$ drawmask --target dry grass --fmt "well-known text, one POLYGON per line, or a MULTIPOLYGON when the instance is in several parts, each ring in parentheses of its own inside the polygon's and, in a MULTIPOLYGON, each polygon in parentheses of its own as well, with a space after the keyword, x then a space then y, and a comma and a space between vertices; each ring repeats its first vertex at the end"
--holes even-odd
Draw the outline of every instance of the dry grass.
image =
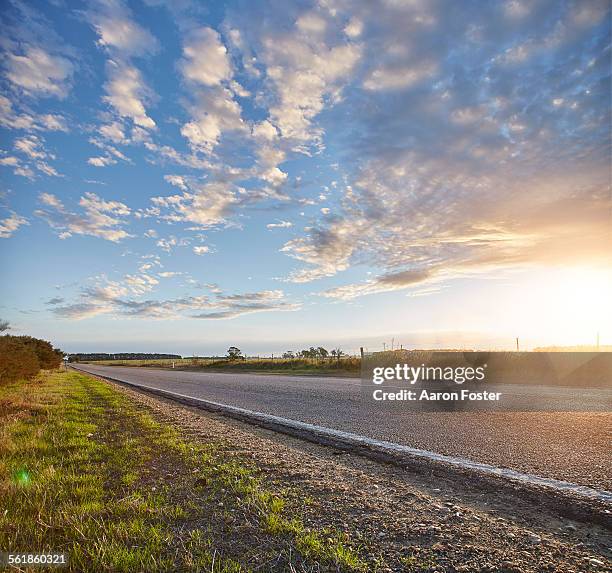
POLYGON ((289 359, 277 358, 273 359, 269 358, 238 360, 229 360, 222 358, 187 358, 172 360, 165 359, 143 360, 112 360, 89 362, 94 364, 116 366, 172 368, 188 370, 224 370, 250 372, 266 372, 284 374, 332 374, 355 375, 360 374, 361 360, 356 357, 346 356, 339 360, 333 358, 321 359, 299 358, 289 359))

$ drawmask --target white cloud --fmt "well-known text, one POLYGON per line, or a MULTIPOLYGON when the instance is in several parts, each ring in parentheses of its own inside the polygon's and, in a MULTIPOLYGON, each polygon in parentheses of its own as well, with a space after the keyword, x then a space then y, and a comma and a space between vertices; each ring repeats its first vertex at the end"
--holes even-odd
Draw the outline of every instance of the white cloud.
POLYGON ((14 170, 14 174, 20 176, 24 177, 28 179, 33 180, 35 179, 35 175, 33 170, 30 168, 26 166, 17 166, 14 170))
POLYGON ((61 176, 54 167, 50 165, 46 160, 51 160, 56 159, 54 155, 47 152, 44 147, 44 140, 40 137, 36 135, 27 135, 15 140, 14 146, 15 150, 27 157, 27 160, 32 162, 31 165, 23 164, 19 161, 15 162, 16 168, 14 173, 31 179, 35 178, 34 173, 30 167, 33 165, 38 171, 48 176, 60 177, 61 176))
POLYGON ((256 124, 252 128, 252 134, 255 139, 260 140, 269 141, 273 141, 278 138, 278 133, 275 127, 269 122, 269 121, 265 120, 256 124))
POLYGON ((105 156, 97 156, 88 158, 87 163, 93 166, 98 167, 104 167, 115 164, 118 162, 111 157, 105 156))
POLYGON ((117 53, 123 56, 140 56, 156 52, 159 46, 157 41, 150 32, 133 20, 129 8, 120 0, 97 0, 86 13, 86 17, 98 34, 98 44, 113 53, 117 53))
POLYGON ((226 217, 229 213, 232 206, 237 203, 238 199, 230 184, 219 182, 211 182, 192 186, 194 190, 178 195, 151 198, 154 207, 168 210, 168 214, 160 214, 159 218, 174 222, 185 222, 192 223, 204 228, 225 222, 226 217))
POLYGON ((185 191, 188 189, 185 178, 181 176, 177 175, 165 175, 164 180, 170 184, 180 188, 185 191))
POLYGON ((52 131, 61 131, 65 132, 69 131, 67 125, 66 120, 63 116, 55 114, 44 114, 35 116, 34 120, 35 124, 32 128, 37 129, 52 131))
POLYGON ((345 34, 351 38, 356 38, 360 36, 363 30, 363 22, 359 19, 355 17, 352 17, 345 27, 344 30, 345 34))
POLYGON ((139 275, 126 275, 124 279, 126 286, 129 290, 131 292, 136 295, 141 295, 152 290, 159 282, 156 278, 149 275, 142 271, 139 275))
POLYGON ((64 98, 70 89, 70 80, 74 71, 74 65, 65 57, 51 54, 40 47, 28 45, 22 54, 9 53, 6 58, 7 78, 15 85, 28 94, 42 96, 52 96, 64 98))
POLYGON ((241 109, 239 105, 233 98, 231 93, 227 88, 218 87, 201 90, 196 94, 196 102, 189 107, 193 119, 181 127, 181 134, 187 139, 194 150, 210 153, 217 145, 224 131, 239 130, 245 129, 245 125, 241 117, 241 109))
POLYGON ((274 167, 259 174, 259 177, 263 180, 274 186, 279 186, 283 184, 287 179, 288 175, 277 167, 274 167))
POLYGON ((183 58, 180 63, 180 70, 189 87, 192 102, 187 106, 192 119, 181 127, 181 133, 188 141, 193 151, 210 154, 219 143, 223 133, 228 131, 245 130, 246 126, 241 118, 241 107, 234 98, 234 93, 246 95, 242 87, 233 80, 233 71, 227 50, 216 31, 207 27, 188 32, 183 47, 183 58))
POLYGON ((49 209, 38 209, 34 214, 47 221, 52 228, 59 232, 60 238, 67 238, 75 234, 93 236, 115 242, 131 236, 122 227, 125 223, 124 218, 130 214, 130 209, 123 203, 116 201, 107 201, 88 191, 81 197, 79 203, 83 210, 83 214, 72 212, 66 209, 62 202, 54 194, 44 193, 40 194, 40 201, 49 209))
POLYGON ((7 238, 11 237, 14 232, 18 230, 21 226, 29 224, 26 218, 18 215, 12 211, 8 218, 0 219, 0 238, 7 238))
POLYGON ((97 167, 102 167, 115 164, 120 160, 131 164, 131 160, 127 157, 118 149, 105 140, 94 137, 90 137, 88 141, 106 153, 102 156, 92 157, 88 159, 88 163, 97 167))
POLYGON ((54 167, 50 165, 43 161, 39 161, 35 163, 37 170, 48 176, 62 177, 61 176, 54 167))
POLYGON ((285 221, 281 220, 281 221, 274 223, 270 223, 265 226, 269 229, 282 228, 290 228, 294 225, 289 221, 285 221))
POLYGON ((170 253, 174 247, 180 247, 189 245, 192 241, 188 238, 178 238, 172 235, 167 238, 162 238, 157 241, 156 244, 158 246, 165 252, 170 253))
POLYGON ((368 90, 394 90, 407 88, 417 84, 433 77, 437 71, 437 64, 430 62, 422 62, 417 64, 400 66, 384 67, 374 69, 365 80, 363 84, 364 88, 368 90))
POLYGON ((296 26, 299 31, 308 35, 312 34, 317 35, 323 34, 327 27, 327 22, 325 18, 313 11, 304 13, 296 20, 296 26))
POLYGON ((89 141, 104 150, 105 156, 93 157, 87 161, 92 165, 101 167, 117 163, 116 159, 131 162, 120 150, 107 143, 122 144, 151 142, 148 130, 156 130, 156 123, 148 114, 147 107, 156 96, 144 80, 140 71, 133 63, 132 58, 152 55, 158 51, 159 45, 157 40, 150 32, 135 21, 127 4, 122 0, 94 0, 84 15, 98 35, 98 45, 103 48, 109 57, 106 64, 107 80, 104 86, 105 95, 102 99, 111 106, 116 115, 115 119, 108 121, 98 129, 101 138, 93 138, 89 141), (132 124, 126 127, 131 130, 131 138, 127 134, 123 119, 131 120, 132 124))
POLYGON ((150 91, 144 82, 138 69, 128 63, 117 61, 108 61, 108 80, 104 87, 107 95, 103 99, 111 105, 121 117, 131 118, 135 124, 141 127, 149 129, 155 128, 155 123, 146 113, 145 104, 150 98, 150 91))
POLYGON ((16 140, 14 144, 14 148, 27 156, 31 159, 44 159, 50 156, 44 151, 43 144, 40 138, 34 135, 29 135, 16 140))
POLYGON ((63 116, 56 114, 45 114, 19 113, 13 108, 13 104, 7 97, 0 95, 0 125, 8 129, 16 129, 44 131, 68 131, 66 120, 63 116))
POLYGON ((207 246, 194 246, 193 248, 193 252, 197 255, 202 255, 206 254, 210 252, 210 248, 207 246))
POLYGON ((219 34, 211 28, 203 27, 190 33, 183 47, 184 58, 181 64, 181 69, 185 78, 189 81, 211 87, 219 85, 223 81, 228 81, 232 75, 231 65, 226 48, 221 41, 219 34))
POLYGON ((278 128, 283 137, 305 142, 320 139, 321 133, 319 128, 313 128, 312 121, 325 107, 326 98, 333 102, 339 99, 344 81, 348 79, 351 73, 361 56, 361 46, 351 43, 339 43, 335 45, 328 45, 320 34, 309 29, 315 26, 315 20, 310 18, 308 27, 302 24, 302 29, 297 25, 295 30, 267 35, 263 39, 263 52, 262 56, 267 68, 267 75, 274 90, 275 101, 270 108, 270 122, 278 128))
POLYGON ((231 80, 229 84, 231 91, 237 96, 242 98, 246 98, 251 96, 251 92, 250 92, 235 80, 231 80))
POLYGON ((111 140, 114 143, 118 144, 127 142, 124 130, 124 126, 120 123, 115 121, 105 125, 101 126, 99 129, 100 134, 107 139, 111 140))

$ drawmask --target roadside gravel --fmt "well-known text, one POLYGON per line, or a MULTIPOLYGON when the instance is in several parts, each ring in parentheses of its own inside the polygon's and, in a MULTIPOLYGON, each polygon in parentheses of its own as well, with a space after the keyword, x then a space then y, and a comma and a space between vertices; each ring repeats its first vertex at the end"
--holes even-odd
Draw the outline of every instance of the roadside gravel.
POLYGON ((464 476, 459 480, 419 473, 376 462, 184 406, 113 384, 160 418, 173 424, 192 439, 223 444, 227 456, 250 460, 270 483, 284 491, 292 506, 303 514, 308 525, 321 528, 332 527, 348 533, 362 545, 361 550, 376 571, 480 572, 484 573, 559 572, 573 573, 612 570, 612 540, 609 532, 601 526, 564 519, 544 505, 534 505, 532 498, 523 499, 519 490, 512 494, 484 490, 464 476))

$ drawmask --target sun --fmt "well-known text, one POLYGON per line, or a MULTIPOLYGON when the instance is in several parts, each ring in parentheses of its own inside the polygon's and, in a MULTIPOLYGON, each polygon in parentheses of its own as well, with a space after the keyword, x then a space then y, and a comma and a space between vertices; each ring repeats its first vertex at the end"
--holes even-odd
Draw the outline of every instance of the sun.
POLYGON ((550 333, 562 338, 569 344, 578 343, 595 344, 598 335, 610 336, 609 330, 612 324, 612 269, 600 269, 585 267, 566 268, 557 273, 551 273, 549 284, 545 286, 542 303, 555 314, 555 319, 550 322, 556 331, 550 333))

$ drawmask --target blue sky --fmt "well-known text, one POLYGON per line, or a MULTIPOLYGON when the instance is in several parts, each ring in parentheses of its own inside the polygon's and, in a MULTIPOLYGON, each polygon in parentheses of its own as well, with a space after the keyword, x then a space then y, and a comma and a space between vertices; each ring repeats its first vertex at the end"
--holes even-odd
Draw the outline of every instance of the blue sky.
POLYGON ((0 198, 1 317, 11 322, 14 331, 45 337, 69 351, 176 351, 184 354, 221 352, 232 343, 255 355, 315 344, 377 348, 392 338, 406 346, 510 347, 519 335, 526 345, 587 343, 612 337, 611 281, 610 112, 610 17, 608 1, 511 0, 496 2, 401 0, 359 0, 195 2, 178 0, 55 2, 6 2, 2 14, 0 198))

